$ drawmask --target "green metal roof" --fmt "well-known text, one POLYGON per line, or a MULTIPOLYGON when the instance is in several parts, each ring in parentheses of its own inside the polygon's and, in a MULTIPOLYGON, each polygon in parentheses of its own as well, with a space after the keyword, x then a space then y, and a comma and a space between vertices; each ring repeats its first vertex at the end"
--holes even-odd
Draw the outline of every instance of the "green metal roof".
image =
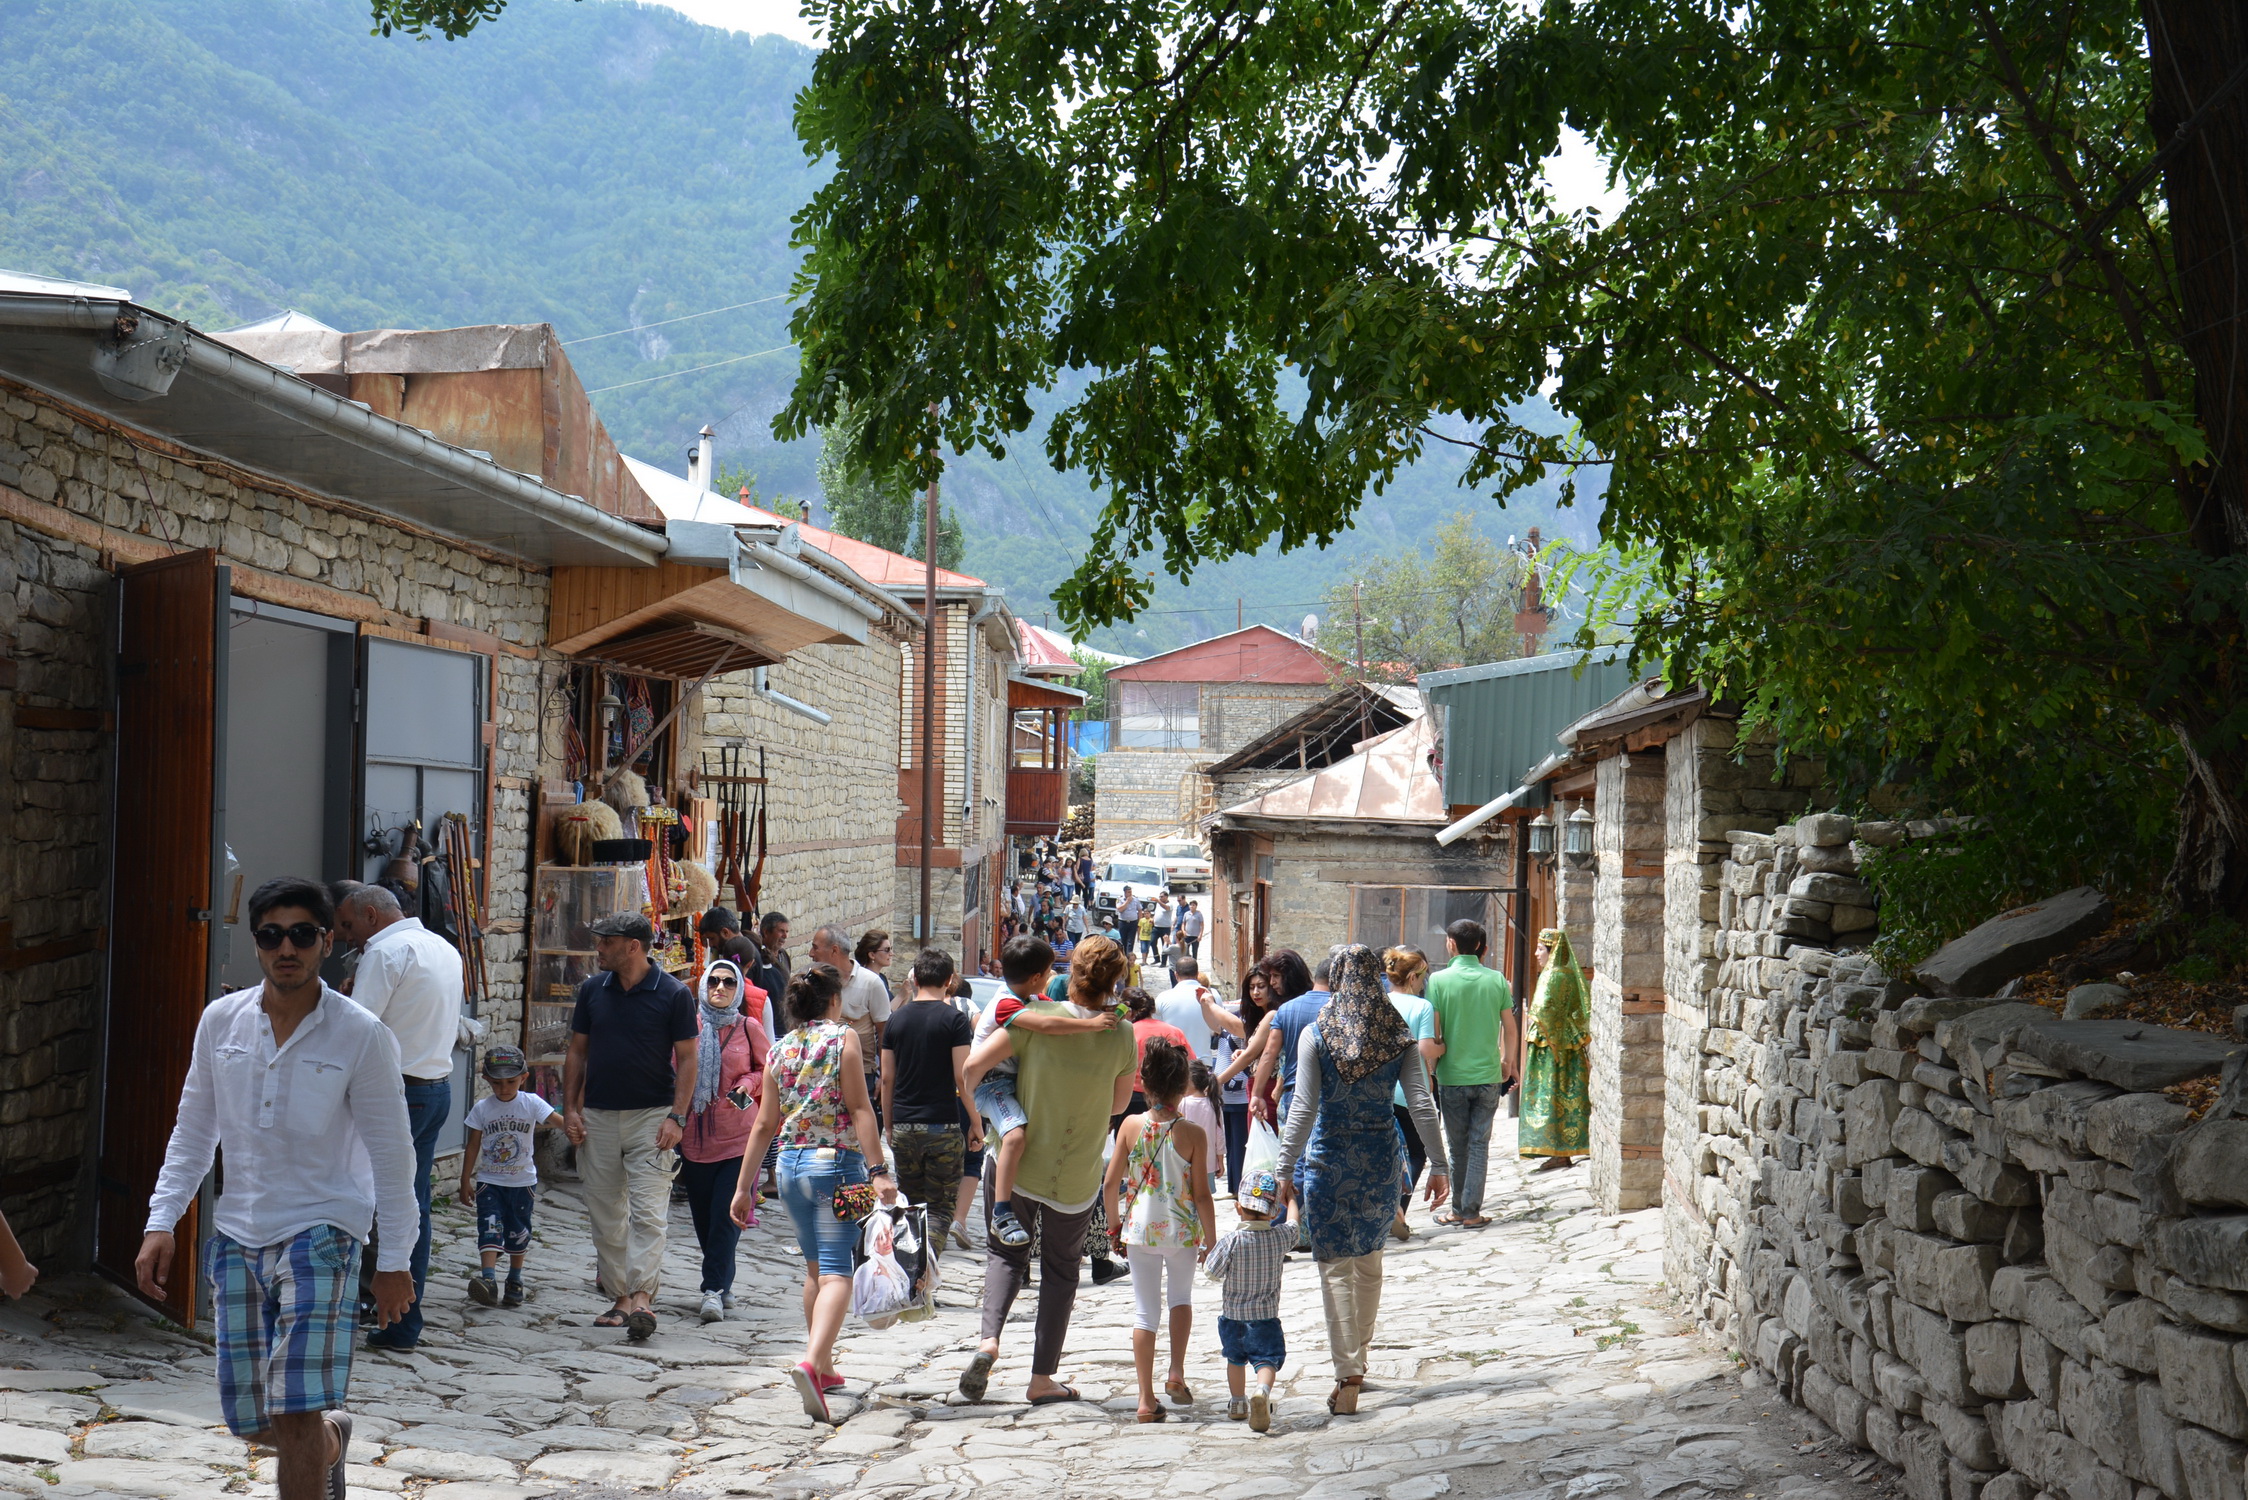
POLYGON ((1420 674, 1417 686, 1442 719, 1444 799, 1449 806, 1479 806, 1515 789, 1530 769, 1562 748, 1555 739, 1559 732, 1658 670, 1658 665, 1632 670, 1627 648, 1557 653, 1486 665, 1420 674))

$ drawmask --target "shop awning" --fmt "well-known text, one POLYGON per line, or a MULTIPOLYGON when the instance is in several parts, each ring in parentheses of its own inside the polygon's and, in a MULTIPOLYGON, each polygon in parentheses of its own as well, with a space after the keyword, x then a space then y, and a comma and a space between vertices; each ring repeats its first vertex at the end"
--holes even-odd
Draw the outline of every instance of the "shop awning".
POLYGON ((676 664, 643 669, 696 677, 726 650, 750 653, 728 662, 729 671, 776 663, 809 645, 864 643, 883 608, 788 553, 775 543, 726 525, 672 520, 666 528, 673 546, 665 561, 652 568, 557 567, 552 574, 549 640, 561 653, 624 662, 623 651, 676 664))
POLYGON ((1070 710, 1082 707, 1088 697, 1084 691, 1035 680, 1018 674, 1010 674, 1008 678, 1009 706, 1011 710, 1036 709, 1055 709, 1070 710))

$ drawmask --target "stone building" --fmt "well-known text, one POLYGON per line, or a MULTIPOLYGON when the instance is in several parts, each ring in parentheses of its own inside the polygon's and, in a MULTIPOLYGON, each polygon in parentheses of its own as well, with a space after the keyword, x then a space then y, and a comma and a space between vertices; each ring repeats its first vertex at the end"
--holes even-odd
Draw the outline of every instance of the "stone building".
POLYGON ((1337 684, 1337 664, 1304 642, 1266 625, 1257 625, 1108 670, 1110 716, 1108 748, 1098 759, 1095 804, 1096 847, 1102 849, 1188 827, 1206 813, 1206 768, 1330 695, 1337 684))
MULTIPOLYGON (((13 855, 0 872, 0 1114, 13 1127, 0 1151, 0 1200, 34 1257, 128 1275, 200 1010, 212 994, 255 981, 242 900, 273 874, 379 879, 413 848, 409 834, 464 838, 483 959, 473 1007, 497 1037, 524 1032, 531 896, 542 876, 539 810, 573 798, 567 689, 592 670, 683 710, 636 747, 666 796, 680 797, 701 722, 694 682, 715 666, 783 666, 800 653, 914 625, 872 585, 796 556, 779 528, 702 528, 670 522, 630 477, 544 327, 349 335, 298 319, 286 367, 261 357, 258 331, 218 340, 132 303, 122 290, 9 277, 0 291, 0 747, 10 774, 0 813, 13 855)), ((179 1278, 172 1314, 192 1318, 193 1278, 179 1278)), ((879 673, 851 691, 887 692, 879 673)))

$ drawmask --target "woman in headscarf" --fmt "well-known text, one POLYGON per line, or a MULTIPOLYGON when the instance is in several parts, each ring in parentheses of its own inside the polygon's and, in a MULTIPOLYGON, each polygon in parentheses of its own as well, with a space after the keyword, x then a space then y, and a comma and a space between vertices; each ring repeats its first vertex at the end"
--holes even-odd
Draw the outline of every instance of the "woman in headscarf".
POLYGON ((1588 1154, 1589 1088, 1586 1049, 1589 1036, 1589 998, 1586 984, 1565 929, 1541 930, 1536 955, 1542 971, 1524 1022, 1524 1059, 1518 1143, 1520 1156, 1547 1158, 1539 1170, 1560 1170, 1572 1165, 1571 1157, 1588 1154))
POLYGON ((1319 1268, 1329 1343, 1338 1382, 1327 1403, 1336 1415, 1356 1412, 1380 1296, 1383 1247, 1394 1220, 1403 1171, 1391 1098, 1400 1085, 1429 1166, 1427 1198, 1431 1208, 1444 1202, 1449 1192, 1448 1162, 1427 1070, 1405 1019, 1383 991, 1381 962, 1366 944, 1350 944, 1335 956, 1330 974, 1331 996, 1299 1040, 1295 1088, 1281 1143, 1278 1177, 1284 1199, 1293 1193, 1291 1175, 1300 1157, 1306 1166, 1302 1222, 1306 1242, 1319 1268))
POLYGON ((739 966, 731 959, 716 959, 705 970, 700 989, 697 1075, 687 1123, 679 1147, 682 1160, 679 1181, 687 1196, 693 1226, 702 1252, 702 1321, 717 1322, 731 1303, 740 1229, 729 1214, 747 1140, 754 1123, 770 1041, 759 1019, 764 1010, 764 992, 746 984, 739 966))

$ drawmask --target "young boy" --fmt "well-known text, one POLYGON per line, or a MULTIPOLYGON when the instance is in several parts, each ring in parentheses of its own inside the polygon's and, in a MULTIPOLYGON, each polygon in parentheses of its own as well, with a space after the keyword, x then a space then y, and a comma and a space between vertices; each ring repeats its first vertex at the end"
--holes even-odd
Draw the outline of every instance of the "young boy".
POLYGON ((1237 1196, 1236 1209, 1241 1223, 1221 1238, 1204 1263, 1207 1275, 1224 1283, 1218 1331, 1227 1369, 1229 1392, 1228 1417, 1234 1420, 1246 1419, 1254 1432, 1269 1431, 1273 1386, 1285 1356, 1285 1335, 1277 1313, 1277 1302, 1287 1254, 1298 1241, 1297 1225, 1272 1220, 1280 1193, 1274 1172, 1255 1173, 1237 1196), (1258 1390, 1245 1398, 1245 1373, 1254 1365, 1258 1390))
POLYGON ((465 1133, 460 1199, 476 1203, 482 1270, 469 1279, 469 1297, 478 1304, 520 1307, 525 1300, 523 1270, 530 1239, 536 1180, 534 1141, 536 1128, 556 1111, 541 1096, 521 1090, 527 1064, 521 1049, 500 1043, 487 1049, 482 1070, 493 1094, 477 1102, 464 1117, 465 1133), (503 1295, 494 1275, 501 1251, 509 1255, 509 1270, 503 1295))
MULTIPOLYGON (((1012 1211, 1012 1192, 1026 1143, 1027 1116, 1016 1093, 1018 1062, 1010 1057, 995 1064, 983 1075, 965 1077, 977 1110, 985 1117, 987 1146, 993 1136, 999 1140, 989 1201, 993 1234, 1009 1247, 1028 1245, 1031 1235, 1012 1211)), ((1002 1026, 1018 1025, 1027 1031, 1054 1034, 1101 1031, 1121 1024, 1111 1011, 1088 1019, 1025 1012, 1025 1002, 1043 998, 1055 966, 1054 950, 1045 940, 1025 935, 1009 940, 1001 951, 1001 968, 1009 993, 998 998, 976 1027, 975 1040, 979 1043, 1002 1026)))

